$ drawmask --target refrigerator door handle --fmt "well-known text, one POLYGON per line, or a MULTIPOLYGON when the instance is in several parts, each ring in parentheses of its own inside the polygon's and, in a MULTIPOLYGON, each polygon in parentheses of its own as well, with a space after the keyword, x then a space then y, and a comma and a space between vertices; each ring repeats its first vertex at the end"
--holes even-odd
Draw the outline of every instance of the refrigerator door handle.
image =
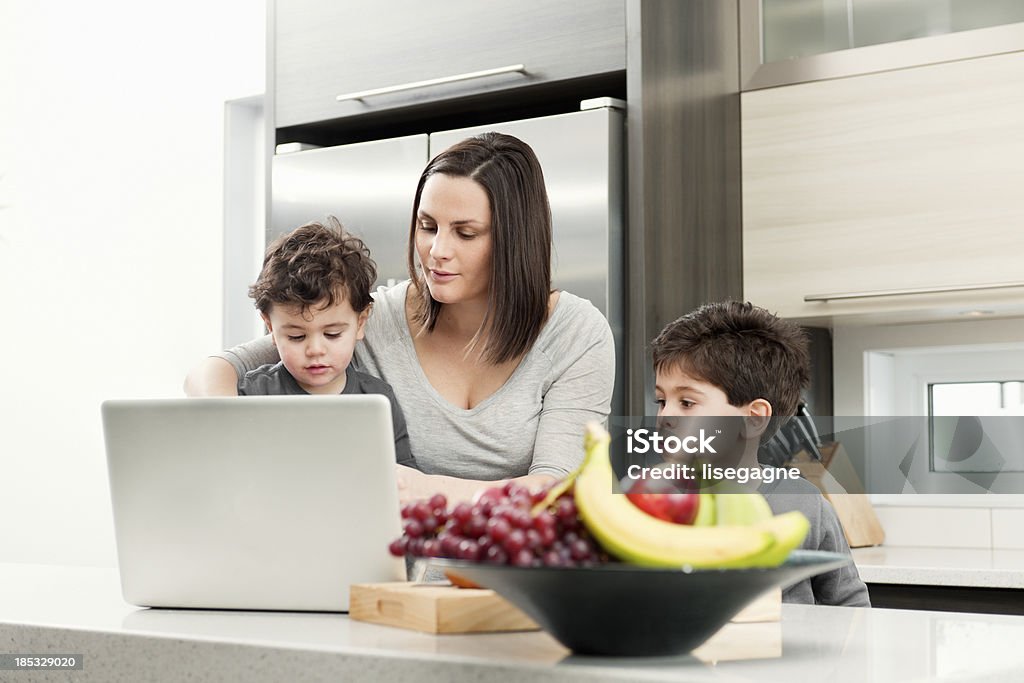
POLYGON ((509 73, 526 73, 526 68, 524 64, 515 64, 502 67, 413 82, 337 95, 335 100, 340 101, 361 100, 367 97, 400 92, 408 90, 468 80, 509 73))

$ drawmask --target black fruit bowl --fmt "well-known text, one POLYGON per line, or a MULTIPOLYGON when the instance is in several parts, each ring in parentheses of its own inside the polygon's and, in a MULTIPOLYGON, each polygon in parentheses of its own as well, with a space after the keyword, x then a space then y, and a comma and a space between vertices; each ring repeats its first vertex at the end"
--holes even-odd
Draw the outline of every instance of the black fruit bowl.
POLYGON ((517 606, 566 647, 578 654, 626 656, 684 655, 703 643, 752 601, 769 589, 788 586, 805 579, 852 563, 852 557, 824 551, 793 551, 783 565, 773 568, 687 570, 645 568, 627 564, 613 563, 585 568, 523 568, 482 564, 450 559, 430 559, 430 566, 495 591, 517 606))

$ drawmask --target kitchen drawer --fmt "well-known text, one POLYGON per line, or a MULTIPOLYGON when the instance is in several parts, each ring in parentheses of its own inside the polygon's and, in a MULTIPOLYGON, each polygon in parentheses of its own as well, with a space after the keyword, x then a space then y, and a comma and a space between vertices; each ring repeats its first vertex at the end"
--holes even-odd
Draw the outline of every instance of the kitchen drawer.
POLYGON ((465 0, 426 3, 419 0, 392 0, 382 3, 342 3, 325 0, 290 0, 275 4, 274 49, 274 98, 275 124, 278 128, 573 78, 625 70, 625 0, 578 0, 570 2, 528 0, 512 3, 487 3, 465 0), (525 73, 506 73, 339 102, 338 95, 487 70, 517 64, 525 65, 525 73))
POLYGON ((1024 261, 1019 257, 1024 237, 1024 52, 749 92, 742 95, 743 131, 744 297, 785 317, 804 318, 837 317, 879 313, 909 320, 927 310, 955 315, 960 311, 981 308, 1013 310, 1024 307, 1024 287, 989 289, 975 287, 1024 281, 1024 261), (960 291, 806 302, 805 296, 915 289, 952 289, 960 291))

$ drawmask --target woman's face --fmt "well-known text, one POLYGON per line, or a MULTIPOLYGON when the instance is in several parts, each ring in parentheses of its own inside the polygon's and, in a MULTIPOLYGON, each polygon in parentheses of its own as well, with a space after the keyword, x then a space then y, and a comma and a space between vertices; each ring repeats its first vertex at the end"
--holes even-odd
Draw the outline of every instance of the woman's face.
POLYGON ((481 185, 469 178, 434 174, 424 184, 418 209, 415 245, 426 283, 432 297, 440 303, 451 304, 482 300, 486 301, 489 289, 492 252, 491 211, 489 198, 481 185))

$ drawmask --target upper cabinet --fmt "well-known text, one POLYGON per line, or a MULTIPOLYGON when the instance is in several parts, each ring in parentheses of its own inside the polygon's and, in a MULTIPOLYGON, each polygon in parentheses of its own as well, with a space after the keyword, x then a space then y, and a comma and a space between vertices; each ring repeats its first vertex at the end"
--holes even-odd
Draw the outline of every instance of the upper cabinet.
POLYGON ((969 315, 979 309, 1020 313, 1024 305, 1024 53, 1010 54, 747 92, 742 95, 744 290, 746 298, 789 318, 825 318, 862 314, 885 314, 904 319, 969 315))
POLYGON ((1024 2, 1012 0, 739 0, 741 44, 741 90, 748 90, 911 67, 998 54, 1020 50, 1024 36, 1024 2))
POLYGON ((390 0, 385 3, 353 3, 324 0, 288 0, 274 3, 274 110, 276 127, 285 127, 574 78, 625 70, 625 0, 579 0, 571 2, 529 0, 507 3, 482 3, 477 0, 447 0, 438 3, 419 0, 390 0))

